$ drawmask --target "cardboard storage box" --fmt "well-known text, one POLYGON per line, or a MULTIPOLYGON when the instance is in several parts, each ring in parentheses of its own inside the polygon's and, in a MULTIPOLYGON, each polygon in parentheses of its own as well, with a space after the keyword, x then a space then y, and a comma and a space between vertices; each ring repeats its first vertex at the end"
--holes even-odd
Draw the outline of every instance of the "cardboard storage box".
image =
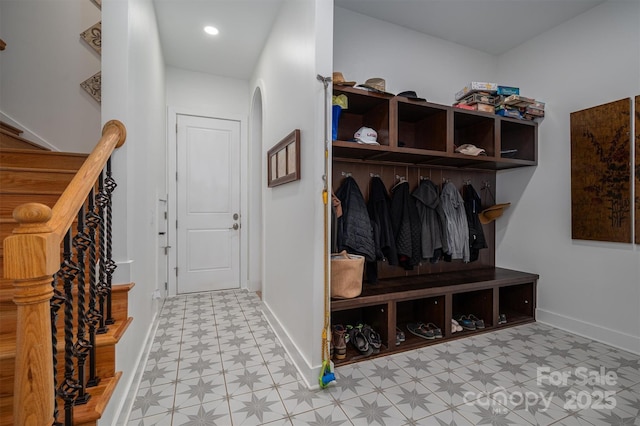
POLYGON ((506 105, 514 106, 519 107, 525 107, 535 102, 535 100, 534 99, 521 96, 517 95, 511 95, 504 99, 503 103, 506 105))
POLYGON ((495 105, 498 97, 492 95, 487 93, 480 92, 470 94, 460 101, 460 103, 464 103, 468 105, 473 105, 479 103, 491 105, 495 105))
POLYGON ((521 119, 522 117, 522 113, 518 108, 514 108, 503 105, 499 106, 495 108, 495 113, 500 116, 516 118, 521 119))
POLYGON ((498 87, 496 83, 484 82, 471 82, 462 89, 455 94, 455 99, 458 100, 462 99, 467 94, 479 91, 490 92, 496 92, 498 87))
POLYGON ((497 94, 500 95, 506 96, 515 95, 519 95, 519 88, 506 86, 500 86, 500 84, 497 88, 497 94))

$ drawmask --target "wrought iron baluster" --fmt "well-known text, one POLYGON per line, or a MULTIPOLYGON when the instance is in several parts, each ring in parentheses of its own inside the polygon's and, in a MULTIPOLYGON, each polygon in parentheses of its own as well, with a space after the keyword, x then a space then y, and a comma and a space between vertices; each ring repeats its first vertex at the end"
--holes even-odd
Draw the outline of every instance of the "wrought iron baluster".
POLYGON ((72 294, 73 282, 78 272, 78 268, 72 259, 72 242, 71 229, 65 234, 64 243, 63 262, 58 273, 64 281, 64 328, 65 350, 64 380, 58 388, 58 394, 64 400, 65 416, 65 426, 73 426, 73 407, 75 398, 80 386, 74 376, 74 364, 73 360, 74 356, 73 327, 73 296, 72 294))
POLYGON ((112 176, 111 163, 111 158, 108 158, 106 166, 106 178, 104 182, 106 192, 108 200, 106 207, 106 261, 106 275, 107 279, 106 284, 107 289, 106 316, 105 324, 114 324, 115 320, 112 315, 112 276, 117 266, 112 257, 112 194, 117 185, 112 176))
MULTIPOLYGON (((57 392, 58 385, 57 374, 57 353, 58 355, 57 346, 58 341, 57 334, 57 326, 58 312, 63 304, 65 303, 65 297, 57 288, 57 276, 54 276, 52 280, 52 285, 54 293, 50 302, 50 307, 52 339, 53 367, 53 372, 54 388, 57 392)), ((63 423, 58 422, 59 410, 57 397, 54 401, 54 426, 61 426, 63 423)))
POLYGON ((100 227, 102 220, 95 210, 94 191, 92 188, 88 198, 88 204, 86 218, 86 224, 90 241, 89 250, 89 302, 87 314, 87 319, 89 330, 89 340, 91 347, 89 357, 89 376, 87 382, 87 387, 97 386, 100 380, 97 376, 96 355, 96 331, 102 317, 96 306, 98 295, 98 285, 96 272, 97 252, 96 230, 100 227))
POLYGON ((100 226, 98 230, 97 237, 99 241, 96 245, 98 252, 98 267, 99 265, 97 286, 98 294, 98 301, 100 316, 99 326, 97 330, 97 334, 103 334, 107 332, 105 309, 105 305, 107 292, 106 277, 106 234, 105 211, 109 200, 105 189, 103 172, 98 177, 98 193, 96 197, 96 203, 98 207, 98 215, 100 218, 100 226))
POLYGON ((77 359, 78 379, 79 387, 78 394, 75 400, 75 405, 86 404, 91 396, 86 392, 85 371, 85 362, 91 348, 91 343, 87 340, 85 331, 87 324, 85 302, 86 298, 85 275, 85 254, 91 243, 89 236, 85 233, 85 214, 83 205, 80 209, 77 216, 77 232, 72 241, 76 252, 77 265, 78 269, 77 278, 78 299, 77 308, 77 325, 76 340, 74 348, 74 354, 77 359))

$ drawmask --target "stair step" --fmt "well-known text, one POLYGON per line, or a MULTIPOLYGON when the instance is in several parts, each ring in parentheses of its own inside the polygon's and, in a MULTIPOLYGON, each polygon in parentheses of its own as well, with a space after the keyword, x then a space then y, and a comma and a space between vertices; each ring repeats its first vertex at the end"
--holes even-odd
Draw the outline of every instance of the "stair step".
MULTIPOLYGON (((87 389, 92 396, 87 406, 75 407, 79 411, 74 411, 74 425, 95 424, 86 422, 96 420, 102 415, 104 407, 100 408, 100 404, 106 405, 108 401, 101 398, 110 398, 112 390, 105 394, 101 389, 107 389, 111 380, 115 377, 119 378, 119 374, 115 370, 116 346, 134 319, 130 317, 125 321, 120 321, 110 326, 109 331, 105 334, 97 336, 96 341, 97 354, 96 373, 100 380, 98 387, 87 389)), ((0 426, 12 426, 11 416, 7 415, 13 410, 13 389, 15 362, 15 338, 9 342, 8 336, 0 336, 0 426)), ((58 384, 63 379, 64 371, 64 342, 59 340, 57 357, 58 363, 58 384)))
POLYGON ((0 151, 0 166, 13 167, 20 167, 50 169, 78 170, 82 165, 88 156, 87 154, 58 152, 52 151, 42 151, 15 149, 8 149, 2 148, 0 151))
POLYGON ((35 202, 46 205, 52 208, 60 197, 60 194, 43 194, 36 197, 30 194, 4 194, 2 197, 2 201, 0 204, 0 218, 12 218, 12 214, 16 207, 26 203, 35 202))
MULTIPOLYGON (((110 400, 117 385, 123 373, 118 371, 113 377, 103 378, 98 385, 88 390, 91 396, 87 404, 76 406, 74 408, 74 414, 73 422, 74 426, 96 426, 98 421, 102 416, 107 405, 110 400)), ((0 426, 14 426, 12 411, 13 411, 13 396, 0 399, 0 412, 2 415, 0 418, 0 426)), ((59 400, 59 407, 63 407, 63 403, 59 400)))
POLYGON ((91 389, 91 397, 87 404, 74 407, 74 426, 96 426, 98 421, 102 416, 123 373, 118 371, 113 377, 104 379, 95 387, 91 389))
POLYGON ((64 191, 75 175, 77 171, 71 170, 41 169, 28 168, 0 167, 0 194, 60 194, 64 191))
POLYGON ((0 129, 4 130, 13 134, 17 136, 20 136, 23 132, 22 130, 2 121, 0 121, 0 129))
MULTIPOLYGON (((14 291, 13 286, 9 280, 2 279, 4 287, 0 288, 0 342, 4 339, 15 342, 15 334, 17 319, 17 307, 13 302, 13 297, 14 291)), ((117 324, 125 322, 129 320, 128 311, 128 293, 134 286, 134 282, 127 284, 112 285, 112 316, 117 324)), ((74 300, 77 300, 77 290, 74 290, 74 300)), ((61 329, 58 334, 60 340, 63 336, 61 329)), ((2 350, 0 350, 0 360, 3 360, 2 350)), ((63 324, 58 324, 59 328, 63 324)), ((88 301, 88 295, 86 300, 88 301)))
POLYGON ((13 132, 0 128, 0 148, 14 148, 47 151, 50 149, 46 148, 34 142, 21 137, 17 135, 13 132))

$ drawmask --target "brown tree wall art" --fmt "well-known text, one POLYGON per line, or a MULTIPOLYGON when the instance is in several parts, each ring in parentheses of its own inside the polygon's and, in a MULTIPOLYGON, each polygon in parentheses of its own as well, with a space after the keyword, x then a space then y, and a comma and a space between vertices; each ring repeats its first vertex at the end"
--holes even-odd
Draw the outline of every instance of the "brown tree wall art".
POLYGON ((631 98, 617 101, 575 112, 570 114, 571 140, 571 170, 572 238, 577 239, 632 243, 631 156, 631 98))

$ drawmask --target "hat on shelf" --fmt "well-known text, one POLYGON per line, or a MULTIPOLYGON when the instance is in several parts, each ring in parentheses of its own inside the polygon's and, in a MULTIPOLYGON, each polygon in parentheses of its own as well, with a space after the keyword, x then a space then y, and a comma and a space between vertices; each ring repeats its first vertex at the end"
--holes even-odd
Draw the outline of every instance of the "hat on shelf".
POLYGON ((405 97, 413 100, 420 101, 427 101, 425 100, 427 99, 418 97, 415 91, 404 91, 396 95, 397 96, 405 97))
POLYGON ((353 86, 357 83, 354 81, 346 81, 342 73, 340 72, 333 72, 332 79, 332 81, 334 85, 343 86, 353 86))
POLYGON ((486 153, 484 149, 476 147, 475 145, 469 144, 463 144, 456 148, 455 152, 461 153, 466 155, 477 156, 483 154, 481 155, 486 155, 486 153))
POLYGON ((365 88, 374 92, 391 95, 393 94, 386 92, 386 83, 384 79, 380 78, 369 78, 364 83, 357 86, 357 87, 361 87, 365 88))
POLYGON ((354 139, 359 143, 363 144, 376 145, 380 145, 377 141, 377 133, 374 129, 367 127, 361 127, 354 135, 354 139))
POLYGON ((503 215, 504 209, 510 206, 510 203, 501 203, 487 208, 478 214, 478 218, 482 224, 487 224, 491 222, 499 217, 503 215))
POLYGON ((343 109, 348 109, 348 99, 345 94, 342 94, 338 95, 333 95, 332 98, 332 105, 335 106, 339 106, 343 109))

